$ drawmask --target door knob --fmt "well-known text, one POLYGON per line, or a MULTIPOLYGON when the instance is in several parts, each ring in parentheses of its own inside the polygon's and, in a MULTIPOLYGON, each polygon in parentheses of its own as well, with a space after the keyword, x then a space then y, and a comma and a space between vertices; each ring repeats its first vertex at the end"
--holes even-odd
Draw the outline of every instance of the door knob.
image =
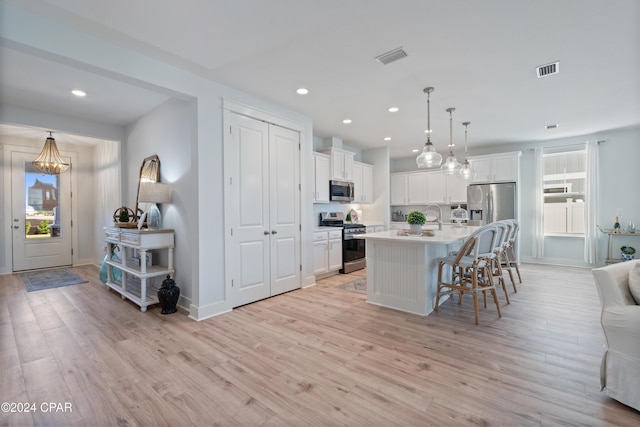
POLYGON ((276 230, 272 230, 271 233, 272 234, 277 234, 277 231, 276 230))

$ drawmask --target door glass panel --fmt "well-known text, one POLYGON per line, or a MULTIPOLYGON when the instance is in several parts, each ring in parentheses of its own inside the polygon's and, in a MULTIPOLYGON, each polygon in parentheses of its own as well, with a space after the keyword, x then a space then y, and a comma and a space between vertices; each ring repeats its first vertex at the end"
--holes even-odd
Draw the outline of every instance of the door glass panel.
POLYGON ((60 224, 61 214, 59 206, 60 176, 43 174, 35 169, 30 162, 25 162, 25 198, 26 202, 25 211, 25 233, 27 239, 43 239, 60 237, 60 224))

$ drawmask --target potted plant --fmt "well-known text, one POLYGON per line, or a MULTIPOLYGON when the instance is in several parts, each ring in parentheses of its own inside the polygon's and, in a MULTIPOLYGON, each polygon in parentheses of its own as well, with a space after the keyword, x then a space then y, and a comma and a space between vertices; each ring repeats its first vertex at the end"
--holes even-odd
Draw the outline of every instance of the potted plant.
POLYGON ((420 234, 422 231, 422 226, 426 223, 426 218, 425 214, 419 211, 411 211, 407 217, 407 221, 410 226, 410 232, 416 234, 420 234))
POLYGON ((626 261, 633 260, 635 256, 634 256, 636 252, 636 249, 630 246, 622 246, 621 249, 621 259, 622 261, 626 261))

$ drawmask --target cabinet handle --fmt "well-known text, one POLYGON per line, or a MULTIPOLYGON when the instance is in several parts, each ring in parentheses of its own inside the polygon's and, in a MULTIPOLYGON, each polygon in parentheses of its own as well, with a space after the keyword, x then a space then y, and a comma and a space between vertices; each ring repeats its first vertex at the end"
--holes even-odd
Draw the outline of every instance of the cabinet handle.
POLYGON ((272 230, 271 233, 272 234, 277 234, 277 231, 276 230, 272 230))
POLYGON ((262 233, 265 235, 269 235, 271 233, 267 230, 266 230, 262 233))

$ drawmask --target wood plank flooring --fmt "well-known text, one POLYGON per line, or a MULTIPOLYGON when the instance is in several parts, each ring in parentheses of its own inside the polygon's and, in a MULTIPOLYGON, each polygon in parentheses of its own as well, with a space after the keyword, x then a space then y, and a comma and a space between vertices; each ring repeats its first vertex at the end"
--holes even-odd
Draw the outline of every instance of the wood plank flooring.
POLYGON ((28 293, 17 275, 0 276, 0 393, 2 402, 36 403, 35 413, 0 413, 0 425, 111 425, 350 426, 559 426, 640 426, 640 413, 611 399, 599 390, 599 370, 604 341, 600 323, 600 305, 589 269, 526 265, 521 267, 523 281, 507 306, 500 293, 503 318, 498 318, 494 307, 481 308, 480 325, 476 326, 470 296, 460 305, 449 299, 437 313, 422 317, 366 304, 365 295, 335 288, 340 284, 365 275, 365 271, 330 277, 314 286, 238 308, 229 313, 199 323, 188 319, 185 312, 162 316, 157 305, 144 313, 99 282, 97 266, 75 267, 72 271, 90 281, 79 285, 28 293), (72 411, 42 411, 42 403, 70 403, 72 411))

